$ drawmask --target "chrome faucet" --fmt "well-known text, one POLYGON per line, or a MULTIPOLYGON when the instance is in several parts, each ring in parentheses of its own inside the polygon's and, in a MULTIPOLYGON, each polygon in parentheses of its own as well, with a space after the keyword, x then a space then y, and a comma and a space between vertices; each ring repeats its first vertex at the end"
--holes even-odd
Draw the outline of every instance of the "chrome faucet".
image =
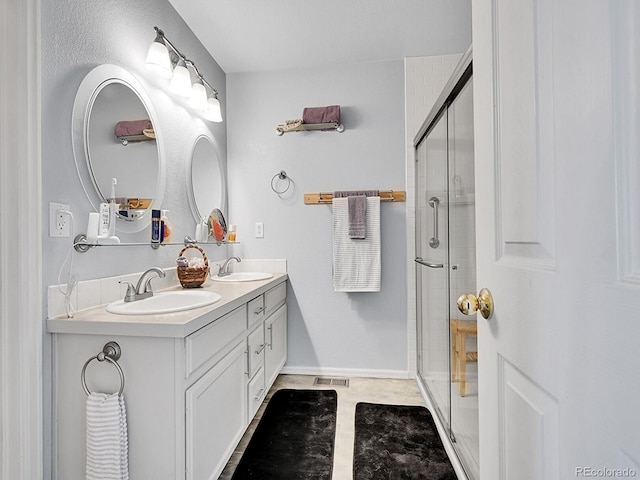
POLYGON ((153 296, 153 293, 151 285, 151 280, 156 277, 151 277, 150 274, 156 273, 159 278, 164 278, 166 274, 161 268, 153 267, 145 271, 138 280, 136 287, 134 287, 130 282, 120 282, 128 284, 127 291, 124 300, 126 302, 130 302, 139 300, 153 296))
POLYGON ((222 277, 230 275, 229 267, 231 260, 236 260, 239 264, 241 261, 240 257, 235 256, 231 256, 233 257, 228 258, 219 268, 217 276, 222 277))

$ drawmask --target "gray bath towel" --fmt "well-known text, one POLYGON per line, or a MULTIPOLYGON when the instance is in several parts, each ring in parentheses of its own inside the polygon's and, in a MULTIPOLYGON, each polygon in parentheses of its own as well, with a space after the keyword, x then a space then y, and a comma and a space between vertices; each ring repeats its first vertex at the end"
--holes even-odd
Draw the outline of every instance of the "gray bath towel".
POLYGON ((366 239, 366 206, 367 204, 366 197, 375 197, 379 196, 379 190, 369 190, 367 191, 338 191, 334 192, 334 198, 348 198, 348 214, 349 230, 348 228, 349 237, 353 239, 366 239))
POLYGON ((363 195, 353 196, 347 197, 348 203, 348 219, 349 225, 348 229, 349 237, 353 239, 366 239, 366 213, 367 197, 363 195))

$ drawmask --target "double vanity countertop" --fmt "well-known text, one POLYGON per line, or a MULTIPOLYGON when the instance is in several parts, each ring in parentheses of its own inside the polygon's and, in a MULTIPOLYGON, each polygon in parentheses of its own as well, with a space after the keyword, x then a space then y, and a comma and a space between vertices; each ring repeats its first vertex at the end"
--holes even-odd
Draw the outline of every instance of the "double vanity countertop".
MULTIPOLYGON (((183 338, 267 291, 273 287, 287 280, 287 273, 279 273, 266 280, 242 282, 219 282, 208 279, 202 287, 194 290, 208 290, 220 295, 221 299, 210 305, 178 312, 147 315, 125 315, 109 313, 104 305, 76 312, 73 318, 62 316, 47 319, 47 329, 48 333, 68 334, 118 335, 183 338)), ((184 290, 180 285, 159 292, 179 291, 184 290)))

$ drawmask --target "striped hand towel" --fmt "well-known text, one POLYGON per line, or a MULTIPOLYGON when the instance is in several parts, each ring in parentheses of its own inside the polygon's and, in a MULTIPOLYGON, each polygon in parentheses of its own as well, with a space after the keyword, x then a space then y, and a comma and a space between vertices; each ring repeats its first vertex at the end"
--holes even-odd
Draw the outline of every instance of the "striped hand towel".
POLYGON ((123 396, 117 394, 91 393, 86 399, 86 447, 87 451, 86 466, 86 480, 129 480, 128 459, 128 441, 126 411, 123 396))
POLYGON ((366 232, 365 239, 354 239, 349 237, 348 204, 348 198, 333 198, 333 274, 334 290, 342 292, 375 292, 380 291, 381 281, 381 252, 380 229, 380 197, 367 197, 366 216, 366 232))

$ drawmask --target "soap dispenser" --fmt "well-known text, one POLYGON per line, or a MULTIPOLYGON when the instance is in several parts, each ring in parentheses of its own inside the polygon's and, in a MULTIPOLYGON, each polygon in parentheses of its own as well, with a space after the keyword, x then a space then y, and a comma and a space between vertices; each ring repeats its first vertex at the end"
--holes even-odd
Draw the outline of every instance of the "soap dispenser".
POLYGON ((161 215, 160 219, 161 225, 161 230, 160 243, 169 243, 171 239, 172 230, 172 226, 169 222, 167 215, 170 210, 161 210, 161 215))

